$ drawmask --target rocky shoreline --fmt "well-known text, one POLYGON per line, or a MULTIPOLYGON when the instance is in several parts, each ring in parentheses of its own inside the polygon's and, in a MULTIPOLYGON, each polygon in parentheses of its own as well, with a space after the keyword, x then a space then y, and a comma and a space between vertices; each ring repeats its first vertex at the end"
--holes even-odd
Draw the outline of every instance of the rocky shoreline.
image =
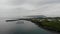
POLYGON ((60 30, 58 30, 52 27, 44 26, 40 23, 42 22, 34 21, 36 22, 32 21, 30 22, 32 22, 39 26, 40 27, 47 30, 52 31, 58 33, 60 33, 60 30))

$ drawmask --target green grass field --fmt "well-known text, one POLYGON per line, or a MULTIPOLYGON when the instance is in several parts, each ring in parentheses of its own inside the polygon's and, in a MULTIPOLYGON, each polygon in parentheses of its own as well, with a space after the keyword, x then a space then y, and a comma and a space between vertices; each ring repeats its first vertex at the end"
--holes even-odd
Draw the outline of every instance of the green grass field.
POLYGON ((31 19, 31 21, 44 28, 54 31, 60 32, 60 20, 59 22, 60 19, 50 19, 50 21, 47 19, 31 19))

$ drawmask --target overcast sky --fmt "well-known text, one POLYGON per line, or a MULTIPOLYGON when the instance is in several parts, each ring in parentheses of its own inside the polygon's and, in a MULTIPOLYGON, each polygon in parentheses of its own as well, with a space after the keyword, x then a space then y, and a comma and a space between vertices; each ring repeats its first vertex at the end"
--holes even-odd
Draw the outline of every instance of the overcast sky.
POLYGON ((0 18, 1 16, 6 17, 15 17, 18 16, 16 17, 20 16, 33 15, 40 15, 53 16, 60 16, 60 0, 0 0, 0 18))

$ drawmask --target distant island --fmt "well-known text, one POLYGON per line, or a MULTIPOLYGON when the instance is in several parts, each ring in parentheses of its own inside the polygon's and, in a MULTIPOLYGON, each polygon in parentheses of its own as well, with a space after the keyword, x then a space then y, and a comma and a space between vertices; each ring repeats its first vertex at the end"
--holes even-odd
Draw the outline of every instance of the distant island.
POLYGON ((25 17, 36 18, 45 18, 47 16, 41 15, 29 15, 31 16, 27 16, 25 17))

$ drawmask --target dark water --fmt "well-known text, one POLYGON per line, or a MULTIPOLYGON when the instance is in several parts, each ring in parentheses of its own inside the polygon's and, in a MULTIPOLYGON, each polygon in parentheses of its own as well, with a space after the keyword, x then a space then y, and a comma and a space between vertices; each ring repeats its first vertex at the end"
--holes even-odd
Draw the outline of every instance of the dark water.
POLYGON ((43 30, 45 29, 40 28, 36 25, 33 23, 28 21, 24 21, 24 24, 17 24, 17 32, 21 33, 22 34, 52 34, 50 32, 43 30))
POLYGON ((54 33, 43 29, 39 27, 33 23, 32 22, 23 20, 11 22, 5 22, 6 19, 2 18, 4 19, 0 19, 0 34, 56 34, 58 33, 54 33), (16 25, 17 22, 21 22, 17 24, 16 25), (23 24, 23 22, 24 22, 24 23, 23 24))

